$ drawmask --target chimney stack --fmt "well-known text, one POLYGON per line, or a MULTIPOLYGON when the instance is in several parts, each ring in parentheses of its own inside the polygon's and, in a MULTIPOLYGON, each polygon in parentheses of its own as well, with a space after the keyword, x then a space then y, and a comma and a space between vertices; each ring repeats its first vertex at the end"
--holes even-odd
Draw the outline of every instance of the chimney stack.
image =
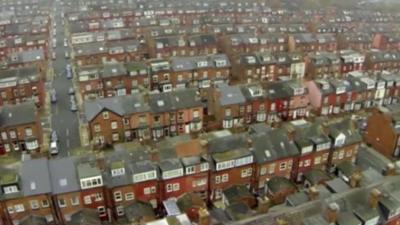
POLYGON ((349 183, 350 185, 350 187, 354 188, 359 187, 360 182, 362 177, 360 172, 358 171, 356 172, 355 172, 351 175, 349 183))
POLYGON ((199 223, 197 224, 202 225, 209 225, 210 223, 210 218, 208 210, 204 208, 200 208, 198 212, 199 218, 199 223))
POLYGON ((379 200, 379 195, 380 197, 381 193, 378 189, 374 188, 375 189, 372 189, 369 197, 369 201, 370 207, 374 209, 377 208, 379 200))
POLYGON ((337 215, 339 210, 339 205, 336 203, 332 203, 330 204, 329 204, 326 215, 327 219, 330 224, 335 224, 337 219, 337 215))
POLYGON ((313 186, 309 188, 308 191, 308 196, 310 200, 311 201, 316 200, 318 198, 319 192, 315 186, 313 186))
POLYGON ((261 214, 266 213, 267 213, 270 207, 271 203, 270 199, 269 198, 265 196, 266 197, 258 197, 257 200, 258 205, 257 208, 257 212, 261 214))
POLYGON ((388 163, 384 172, 385 176, 392 176, 396 175, 396 169, 394 164, 392 163, 388 163))

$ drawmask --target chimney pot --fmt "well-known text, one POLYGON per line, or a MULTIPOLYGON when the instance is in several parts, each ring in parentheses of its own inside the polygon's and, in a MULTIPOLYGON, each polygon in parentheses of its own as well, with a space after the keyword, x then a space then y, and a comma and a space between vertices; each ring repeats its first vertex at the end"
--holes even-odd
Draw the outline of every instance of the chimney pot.
POLYGON ((258 197, 257 200, 258 205, 257 208, 257 212, 261 214, 262 213, 267 213, 269 209, 271 202, 269 198, 267 197, 258 197))
POLYGON ((339 210, 339 205, 336 203, 330 203, 328 207, 326 216, 328 220, 328 222, 332 224, 336 223, 337 218, 337 214, 339 210))
POLYGON ((319 194, 319 193, 318 189, 314 186, 310 187, 308 191, 309 197, 309 198, 311 201, 317 199, 317 198, 319 194))
POLYGON ((385 175, 388 176, 392 176, 396 175, 396 169, 394 164, 392 163, 388 163, 385 170, 385 175))
POLYGON ((375 208, 378 206, 379 198, 381 194, 380 190, 379 190, 375 188, 371 190, 370 197, 369 199, 370 207, 374 209, 375 208))

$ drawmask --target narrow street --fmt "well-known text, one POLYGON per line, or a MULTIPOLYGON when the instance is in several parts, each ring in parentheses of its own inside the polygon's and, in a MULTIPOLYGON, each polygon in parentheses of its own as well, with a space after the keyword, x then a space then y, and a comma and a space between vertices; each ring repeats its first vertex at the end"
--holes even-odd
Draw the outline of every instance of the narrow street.
POLYGON ((65 68, 67 64, 70 64, 69 60, 65 58, 65 51, 69 51, 69 47, 64 47, 65 30, 62 22, 63 18, 61 17, 62 7, 59 1, 55 1, 54 14, 54 19, 56 22, 56 35, 57 45, 55 49, 52 50, 56 52, 56 60, 53 60, 54 78, 52 86, 56 91, 57 95, 57 103, 51 105, 51 122, 53 130, 57 131, 59 140, 58 146, 59 148, 59 156, 65 156, 69 155, 69 150, 80 146, 79 127, 78 112, 72 112, 70 109, 70 101, 68 93, 68 89, 73 86, 72 81, 66 78, 65 68))

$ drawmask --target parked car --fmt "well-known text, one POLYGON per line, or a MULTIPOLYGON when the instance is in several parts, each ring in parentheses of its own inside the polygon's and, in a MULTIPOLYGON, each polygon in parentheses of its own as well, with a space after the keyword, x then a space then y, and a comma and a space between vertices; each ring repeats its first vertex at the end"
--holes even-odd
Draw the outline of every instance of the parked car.
POLYGON ((68 59, 70 58, 68 57, 70 57, 68 52, 66 50, 65 54, 65 58, 68 59))
POLYGON ((54 51, 52 54, 52 59, 55 60, 56 58, 56 53, 54 51))
POLYGON ((74 95, 75 93, 75 91, 73 87, 70 87, 68 90, 68 94, 70 95, 74 95))
POLYGON ((57 142, 53 141, 50 143, 50 147, 49 150, 51 155, 57 155, 59 151, 58 149, 58 145, 57 142))
POLYGON ((53 103, 53 104, 57 102, 57 98, 56 91, 53 89, 50 94, 51 94, 50 98, 51 96, 51 103, 53 103))
POLYGON ((64 39, 64 47, 68 47, 68 44, 67 39, 64 39))
POLYGON ((71 102, 70 109, 72 112, 76 112, 78 110, 77 105, 75 101, 76 100, 72 101, 71 102))
POLYGON ((59 141, 58 138, 57 132, 54 130, 53 130, 50 135, 50 138, 51 142, 58 142, 59 141))

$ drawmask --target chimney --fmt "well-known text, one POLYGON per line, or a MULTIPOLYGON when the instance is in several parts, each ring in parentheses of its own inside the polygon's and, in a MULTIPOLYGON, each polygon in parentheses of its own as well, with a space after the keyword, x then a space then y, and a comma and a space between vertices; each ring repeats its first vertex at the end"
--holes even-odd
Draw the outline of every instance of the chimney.
POLYGON ((158 149, 154 148, 149 148, 148 152, 150 156, 150 159, 153 161, 157 161, 159 160, 158 149))
POLYGON ((308 196, 310 201, 316 200, 318 198, 319 192, 315 186, 313 186, 309 188, 308 191, 308 196))
POLYGON ((261 214, 266 213, 267 213, 271 204, 271 202, 269 198, 265 196, 266 197, 258 197, 257 200, 258 205, 257 208, 257 212, 261 214))
POLYGON ((209 225, 210 223, 210 218, 208 210, 204 208, 200 208, 198 212, 199 217, 199 221, 198 224, 201 225, 209 225))
POLYGON ((381 193, 378 189, 374 188, 373 190, 372 188, 369 198, 369 203, 371 208, 373 209, 377 208, 379 200, 379 195, 380 197, 381 193))
POLYGON ((337 214, 339 210, 339 205, 336 203, 332 203, 330 204, 329 204, 326 214, 327 219, 330 224, 335 224, 337 219, 337 214))
POLYGON ((395 176, 396 174, 396 169, 394 164, 392 163, 388 163, 384 172, 384 175, 387 176, 395 176))
POLYGON ((354 188, 359 187, 360 182, 362 177, 360 172, 358 171, 356 172, 355 172, 351 175, 349 183, 350 185, 350 187, 354 188))

